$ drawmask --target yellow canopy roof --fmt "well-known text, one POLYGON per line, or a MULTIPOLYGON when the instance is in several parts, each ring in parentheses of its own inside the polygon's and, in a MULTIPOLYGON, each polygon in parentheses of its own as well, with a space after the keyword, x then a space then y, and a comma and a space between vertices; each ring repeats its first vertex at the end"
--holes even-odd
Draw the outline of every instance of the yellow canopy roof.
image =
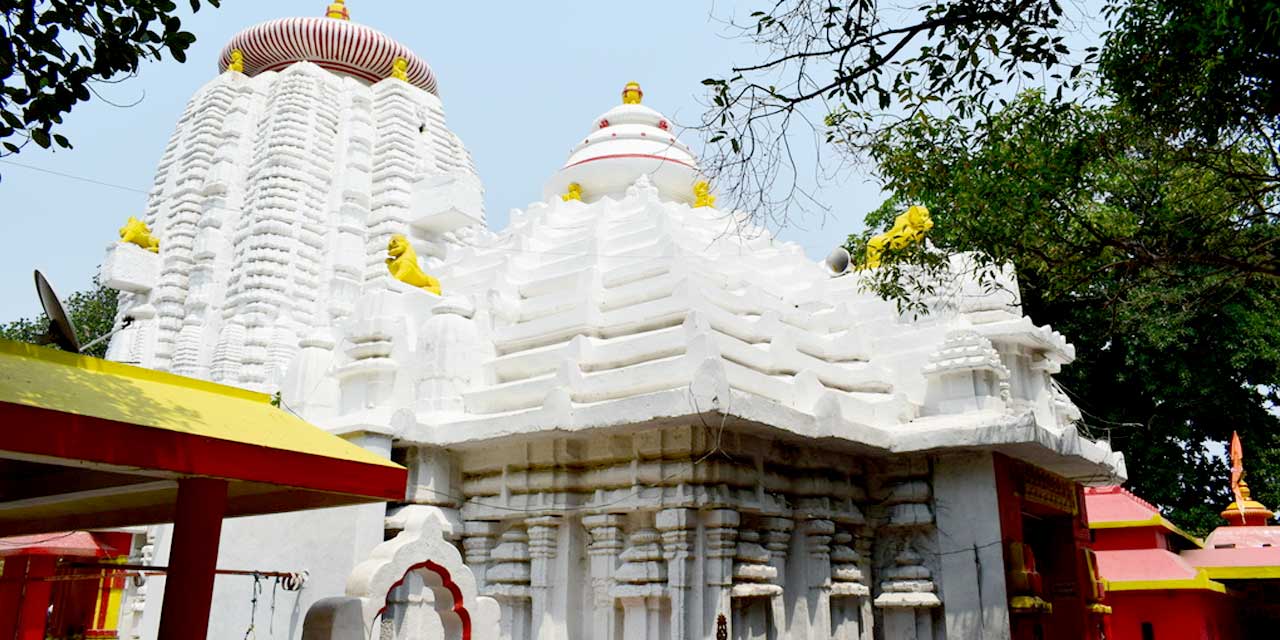
MULTIPOLYGON (((0 462, 0 483, 8 475, 36 472, 25 465, 72 467, 113 478, 108 484, 120 486, 121 474, 154 482, 157 478, 212 477, 232 480, 230 516, 378 500, 398 500, 403 498, 406 474, 403 468, 382 457, 331 434, 271 405, 267 395, 199 380, 30 345, 0 340, 0 462)), ((23 508, 44 505, 30 516, 48 517, 49 496, 30 496, 24 504, 10 504, 9 492, 0 491, 0 536, 23 531, 23 527, 5 527, 20 517, 23 508)), ((148 492, 138 485, 127 483, 135 494, 148 492)), ((71 483, 84 494, 84 482, 71 483)))

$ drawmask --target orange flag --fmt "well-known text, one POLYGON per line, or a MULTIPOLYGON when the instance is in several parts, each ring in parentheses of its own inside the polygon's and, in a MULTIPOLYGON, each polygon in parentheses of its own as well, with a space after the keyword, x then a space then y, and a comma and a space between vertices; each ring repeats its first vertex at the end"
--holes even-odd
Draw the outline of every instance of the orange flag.
POLYGON ((1230 448, 1231 470, 1231 488, 1236 503, 1239 509, 1243 512, 1243 498, 1240 487, 1244 472, 1243 465, 1243 451, 1240 439, 1237 432, 1233 432, 1230 448))

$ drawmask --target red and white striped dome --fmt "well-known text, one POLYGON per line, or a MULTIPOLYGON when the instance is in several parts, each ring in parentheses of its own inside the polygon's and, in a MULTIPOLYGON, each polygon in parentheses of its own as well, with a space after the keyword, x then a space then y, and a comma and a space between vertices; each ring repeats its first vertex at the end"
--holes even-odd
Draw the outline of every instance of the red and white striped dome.
POLYGON ((437 81, 429 65, 405 46, 373 28, 345 20, 326 17, 303 17, 272 20, 249 28, 234 36, 219 56, 219 71, 226 71, 230 64, 232 51, 239 50, 243 53, 244 73, 250 76, 269 71, 278 71, 298 62, 308 61, 333 72, 350 75, 374 84, 391 76, 396 58, 403 58, 408 62, 407 75, 410 83, 431 93, 437 93, 437 81))

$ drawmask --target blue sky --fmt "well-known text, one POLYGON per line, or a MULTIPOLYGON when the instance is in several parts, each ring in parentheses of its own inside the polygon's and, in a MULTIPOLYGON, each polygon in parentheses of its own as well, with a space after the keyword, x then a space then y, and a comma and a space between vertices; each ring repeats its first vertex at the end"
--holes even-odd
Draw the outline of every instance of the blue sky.
MULTIPOLYGON (((617 103, 623 83, 633 79, 643 84, 646 102, 680 124, 696 124, 702 112, 703 80, 761 55, 749 43, 731 38, 722 20, 752 10, 747 3, 704 3, 675 0, 568 2, 450 2, 347 0, 354 20, 376 27, 409 46, 434 67, 450 125, 472 152, 485 185, 489 225, 497 230, 506 226, 509 211, 539 199, 543 182, 563 163, 572 144, 588 130, 595 117, 617 103)), ((6 246, 0 253, 0 322, 37 313, 39 308, 31 282, 31 269, 40 267, 64 296, 87 286, 123 221, 142 210, 158 159, 188 98, 216 73, 216 55, 236 31, 276 17, 323 14, 326 0, 225 0, 221 9, 205 9, 183 22, 198 38, 185 65, 170 60, 145 65, 135 78, 96 88, 103 98, 76 106, 62 131, 77 148, 53 153, 33 148, 0 161, 0 235, 6 246), (97 184, 12 165, 6 161, 112 185, 97 184)), ((780 238, 803 244, 811 257, 821 259, 850 232, 862 229, 862 217, 881 203, 880 191, 866 173, 848 172, 823 183, 817 192, 831 213, 801 216, 779 232, 780 238)), ((692 131, 681 138, 696 149, 701 145, 692 131)))

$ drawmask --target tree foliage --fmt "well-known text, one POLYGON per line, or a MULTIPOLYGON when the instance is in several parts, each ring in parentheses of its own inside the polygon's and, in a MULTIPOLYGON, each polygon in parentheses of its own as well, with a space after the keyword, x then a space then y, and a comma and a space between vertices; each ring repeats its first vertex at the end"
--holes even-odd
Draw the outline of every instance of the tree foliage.
POLYGON ((965 118, 990 108, 1001 98, 1001 88, 1038 80, 1046 73, 1056 74, 1063 88, 1071 85, 1082 68, 1065 43, 1063 8, 1057 0, 933 0, 908 9, 875 0, 775 0, 731 27, 766 53, 763 60, 734 67, 726 75, 706 79, 711 103, 701 123, 711 145, 703 164, 736 203, 763 218, 778 216, 798 199, 793 128, 809 126, 842 147, 859 147, 868 134, 934 107, 946 108, 965 118))
MULTIPOLYGON (((1025 314, 1066 334, 1078 348, 1079 359, 1057 376, 1085 413, 1084 428, 1127 454, 1132 484, 1140 494, 1174 511, 1175 518, 1200 532, 1213 525, 1226 497, 1226 467, 1203 447, 1206 442, 1226 440, 1237 429, 1251 451, 1249 466, 1258 495, 1280 505, 1280 419, 1267 409, 1280 402, 1274 386, 1280 379, 1280 280, 1277 276, 1280 218, 1273 214, 1280 190, 1256 195, 1254 182, 1216 164, 1250 168, 1264 161, 1243 150, 1222 149, 1206 157, 1188 158, 1189 150, 1153 133, 1148 123, 1120 108, 1055 104, 1030 91, 987 119, 979 135, 959 118, 922 116, 877 137, 870 151, 893 198, 867 219, 872 228, 885 227, 907 203, 928 205, 936 223, 929 236, 933 247, 886 254, 882 268, 864 272, 873 289, 907 307, 920 308, 952 278, 944 253, 976 250, 976 276, 989 282, 1003 263, 1016 265, 1025 314)), ((868 233, 849 240, 855 255, 864 246, 868 233)))
MULTIPOLYGON (((175 2, 165 0, 0 0, 4 21, 0 35, 0 157, 17 152, 30 141, 45 149, 55 145, 68 149, 72 143, 56 130, 76 103, 91 99, 93 84, 136 72, 144 60, 161 60, 166 52, 181 63, 196 36, 182 29, 175 2)), ((201 0, 188 0, 193 11, 200 10, 201 0)), ((206 0, 211 6, 218 7, 221 0, 206 0)))
POLYGON ((1280 3, 1270 0, 1135 0, 1108 6, 1113 25, 1101 61, 1101 72, 1109 88, 1131 112, 1138 113, 1166 132, 1211 143, 1245 134, 1264 133, 1273 141, 1280 114, 1280 3))
MULTIPOLYGON (((95 280, 92 288, 71 294, 65 301, 64 307, 77 331, 78 337, 82 344, 106 334, 112 330, 117 312, 118 292, 102 285, 95 280)), ((0 338, 22 342, 35 343, 44 335, 48 327, 48 318, 42 313, 36 317, 19 319, 0 325, 0 338)), ((105 357, 107 342, 105 340, 84 353, 100 358, 105 357)), ((49 347, 57 348, 54 344, 49 347)))
POLYGON ((1079 358, 1058 377, 1085 412, 1085 428, 1127 453, 1133 486, 1197 531, 1213 526, 1226 497, 1225 467, 1203 445, 1224 442, 1235 429, 1244 437, 1256 495, 1280 505, 1280 432, 1275 415, 1280 372, 1280 144, 1280 4, 1272 0, 1107 0, 1100 16, 1088 16, 1088 5, 1050 0, 929 0, 908 8, 870 0, 771 0, 737 29, 761 47, 762 56, 707 81, 711 103, 701 125, 712 145, 710 168, 732 200, 763 218, 779 219, 776 209, 796 206, 798 191, 784 179, 794 168, 792 142, 812 128, 838 157, 872 159, 892 198, 866 219, 872 230, 848 242, 857 260, 868 237, 910 204, 925 204, 933 213, 932 248, 915 245, 884 255, 884 266, 866 274, 870 286, 908 311, 924 308, 953 274, 944 252, 974 252, 974 276, 988 283, 1003 264, 1016 267, 1026 314, 1065 333, 1078 347, 1079 358), (1094 42, 1084 34, 1105 30, 1094 42))

